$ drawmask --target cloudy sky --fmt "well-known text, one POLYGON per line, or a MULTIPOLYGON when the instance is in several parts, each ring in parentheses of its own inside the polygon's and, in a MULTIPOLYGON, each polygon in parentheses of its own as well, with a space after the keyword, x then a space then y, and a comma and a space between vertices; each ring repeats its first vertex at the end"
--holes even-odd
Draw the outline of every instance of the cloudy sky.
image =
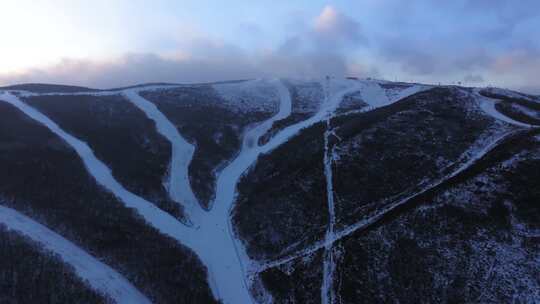
POLYGON ((374 77, 392 80, 451 83, 459 82, 476 86, 496 85, 540 94, 540 0, 467 0, 445 1, 351 0, 333 1, 305 0, 286 1, 276 0, 191 0, 0 0, 0 84, 39 82, 73 84, 104 88, 147 82, 198 82, 272 76, 295 77, 316 77, 324 75, 374 77))

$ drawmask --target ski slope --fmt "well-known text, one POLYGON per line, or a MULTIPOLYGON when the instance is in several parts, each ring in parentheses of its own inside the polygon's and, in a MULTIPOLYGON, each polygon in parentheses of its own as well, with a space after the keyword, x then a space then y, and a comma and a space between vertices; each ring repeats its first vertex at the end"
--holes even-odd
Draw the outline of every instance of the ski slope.
POLYGON ((192 190, 189 179, 188 169, 195 150, 194 146, 185 140, 180 134, 177 129, 153 103, 141 97, 138 93, 139 89, 130 89, 123 92, 126 99, 146 114, 147 117, 155 122, 157 131, 167 139, 171 144, 172 149, 168 180, 167 186, 170 197, 176 202, 181 204, 190 222, 197 225, 203 215, 199 204, 192 190))
MULTIPOLYGON (((389 99, 379 84, 372 81, 340 80, 328 79, 323 83, 328 95, 320 106, 316 114, 305 120, 289 126, 278 132, 265 145, 258 145, 259 139, 271 129, 274 122, 287 118, 291 115, 292 107, 290 92, 280 80, 275 79, 270 81, 277 91, 280 101, 279 111, 272 117, 247 130, 244 135, 240 152, 227 166, 220 171, 217 178, 215 198, 209 210, 204 210, 197 201, 190 184, 188 170, 195 148, 183 138, 177 129, 155 105, 137 94, 142 90, 154 90, 172 86, 151 86, 110 91, 71 93, 57 93, 37 94, 20 92, 22 96, 53 95, 123 95, 133 104, 145 113, 148 118, 154 121, 157 131, 171 143, 172 150, 168 180, 168 188, 171 198, 182 205, 189 219, 189 223, 182 223, 150 202, 128 191, 112 176, 111 171, 94 153, 87 144, 61 129, 58 125, 46 116, 23 102, 15 95, 7 92, 0 95, 0 99, 13 105, 28 116, 45 126, 71 146, 82 160, 88 171, 100 185, 115 195, 126 207, 135 209, 148 224, 193 250, 208 270, 208 280, 215 298, 225 303, 254 303, 250 290, 252 283, 247 274, 258 272, 269 264, 262 265, 248 258, 244 245, 235 235, 230 216, 236 200, 236 187, 243 174, 255 164, 261 154, 270 152, 300 133, 304 129, 325 120, 328 126, 332 116, 345 96, 360 91, 364 100, 373 108, 384 106, 423 90, 428 87, 416 85, 404 90, 395 98, 389 99)), ((327 193, 331 220, 325 240, 307 249, 309 251, 317 246, 326 248, 324 283, 321 289, 321 295, 326 294, 326 303, 334 302, 332 283, 334 266, 332 244, 343 235, 334 231, 333 197, 331 163, 332 151, 326 151, 324 160, 328 189, 327 193)), ((260 86, 263 80, 242 82, 242 88, 248 89, 252 86, 260 86)), ((328 130, 325 134, 326 149, 331 134, 328 130)), ((224 90, 230 89, 223 83, 220 88, 224 90)))
POLYGON ((247 288, 234 243, 228 228, 228 217, 221 218, 205 216, 201 221, 201 227, 187 226, 149 202, 125 189, 112 175, 110 170, 103 162, 98 159, 88 145, 64 131, 55 123, 46 116, 23 102, 17 97, 10 93, 2 93, 0 99, 13 105, 31 118, 44 125, 70 145, 77 153, 82 160, 89 173, 94 177, 99 184, 112 193, 127 207, 135 209, 148 223, 162 233, 171 237, 194 251, 202 262, 207 267, 209 278, 209 282, 215 297, 227 303, 251 303, 251 297, 247 288))
MULTIPOLYGON (((334 200, 332 165, 334 152, 334 148, 330 147, 329 138, 332 134, 330 121, 329 117, 326 122, 326 130, 324 134, 324 143, 325 147, 323 163, 326 182, 327 201, 329 217, 329 221, 325 237, 326 240, 330 240, 334 238, 334 229, 336 220, 334 200)), ((328 242, 325 247, 325 251, 323 263, 323 280, 321 290, 321 298, 323 304, 330 304, 335 302, 335 292, 333 286, 333 281, 335 269, 334 252, 333 244, 328 242)))
POLYGON ((481 109, 487 114, 500 121, 503 121, 509 124, 521 127, 529 128, 533 126, 515 120, 503 114, 496 109, 495 106, 498 101, 497 100, 480 95, 479 90, 476 90, 473 96, 477 101, 481 109))
POLYGON ((82 160, 86 168, 99 184, 112 193, 127 207, 135 209, 147 222, 163 233, 183 242, 189 247, 192 243, 190 238, 192 229, 184 225, 167 213, 158 208, 153 204, 127 190, 112 176, 111 171, 104 163, 97 158, 89 146, 84 142, 76 138, 59 127, 56 123, 40 112, 23 102, 17 97, 10 93, 3 93, 0 97, 1 100, 13 105, 29 117, 42 124, 65 141, 68 145, 72 147, 82 160))
POLYGON ((42 225, 10 208, 0 206, 0 224, 4 225, 9 229, 26 236, 43 246, 43 248, 59 256, 62 261, 73 267, 75 274, 88 284, 93 289, 118 303, 152 303, 146 297, 121 275, 111 268, 96 259, 74 244, 42 225))
MULTIPOLYGON (((208 270, 209 282, 215 297, 225 303, 249 303, 253 302, 246 283, 243 265, 248 259, 242 248, 238 247, 230 222, 229 212, 235 197, 236 183, 242 174, 258 157, 257 146, 252 145, 272 127, 273 122, 288 117, 291 112, 291 101, 288 91, 278 79, 272 83, 277 87, 281 103, 279 112, 268 120, 247 131, 240 154, 222 173, 218 181, 215 207, 209 212, 204 211, 198 204, 190 210, 198 222, 194 227, 186 226, 151 203, 128 191, 113 177, 109 168, 97 158, 89 146, 63 130, 46 116, 23 102, 16 96, 6 91, 0 95, 0 99, 13 105, 31 118, 44 125, 70 145, 83 161, 88 171, 100 185, 112 193, 129 208, 133 208, 151 225, 163 233, 172 237, 194 251, 208 270)), ((174 167, 175 172, 170 174, 174 176, 181 176, 188 173, 183 167, 186 154, 193 153, 185 146, 186 142, 177 132, 172 130, 173 126, 157 108, 140 97, 133 95, 133 89, 122 92, 155 122, 159 132, 181 149, 175 156, 180 160, 180 168, 174 167)), ((184 180, 183 186, 191 188, 184 180)), ((111 92, 100 92, 99 94, 108 94, 111 92)), ((79 95, 71 93, 68 95, 79 95)))

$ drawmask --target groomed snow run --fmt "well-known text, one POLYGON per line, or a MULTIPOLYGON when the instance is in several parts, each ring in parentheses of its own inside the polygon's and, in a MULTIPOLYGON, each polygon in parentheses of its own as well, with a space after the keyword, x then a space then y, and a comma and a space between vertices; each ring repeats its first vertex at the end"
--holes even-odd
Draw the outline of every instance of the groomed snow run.
POLYGON ((88 171, 96 180, 99 184, 112 193, 126 206, 134 209, 152 226, 162 233, 173 238, 183 245, 187 246, 195 252, 203 264, 207 267, 209 283, 216 299, 220 299, 226 303, 250 303, 251 299, 245 285, 243 272, 234 269, 240 268, 234 245, 230 240, 230 236, 226 230, 219 226, 220 222, 210 222, 205 218, 206 227, 191 227, 187 226, 149 202, 128 191, 114 179, 109 168, 97 158, 87 144, 77 139, 63 130, 54 122, 38 111, 24 103, 11 93, 0 94, 0 99, 13 105, 28 116, 46 126, 70 145, 77 153, 85 165, 88 171))
POLYGON ((0 206, 0 223, 6 226, 8 230, 12 230, 28 237, 41 245, 48 251, 57 254, 62 261, 73 267, 75 273, 93 289, 118 303, 152 303, 146 297, 121 275, 108 266, 99 261, 74 244, 42 225, 10 208, 0 206))
POLYGON ((296 135, 302 130, 322 121, 328 118, 337 108, 346 95, 359 91, 363 88, 363 83, 353 80, 337 80, 331 79, 330 84, 322 83, 323 87, 328 87, 329 97, 324 100, 316 114, 305 120, 285 128, 270 139, 265 145, 256 147, 259 154, 264 153, 268 153, 287 141, 296 135))
POLYGON ((262 146, 257 145, 259 138, 265 134, 272 126, 274 122, 288 117, 292 110, 292 103, 290 93, 280 80, 273 80, 280 98, 280 105, 279 112, 268 120, 247 131, 243 139, 242 149, 236 158, 218 174, 216 194, 212 209, 200 227, 202 237, 208 238, 205 242, 209 244, 207 250, 202 251, 204 255, 210 255, 207 260, 220 260, 218 264, 212 267, 212 275, 219 288, 218 297, 228 303, 250 303, 254 302, 249 292, 249 288, 252 284, 246 274, 253 271, 255 266, 247 255, 243 244, 236 238, 230 217, 230 213, 234 206, 237 184, 244 172, 255 163, 261 154, 269 152, 284 143, 303 129, 323 120, 333 113, 345 95, 358 90, 361 86, 353 81, 348 81, 340 87, 338 92, 324 103, 317 114, 309 119, 288 127, 284 129, 271 138, 269 142, 262 146), (243 289, 238 288, 239 282, 231 278, 243 277, 243 289), (236 301, 227 301, 232 298, 236 301), (221 271, 216 271, 218 266, 221 271), (220 248, 219 252, 214 248, 220 248), (243 291, 240 295, 237 291, 243 291))
POLYGON ((203 215, 200 213, 204 212, 201 208, 192 190, 189 179, 188 169, 194 153, 195 148, 181 136, 177 129, 154 104, 137 94, 140 89, 130 89, 123 92, 126 99, 146 114, 147 117, 155 122, 157 131, 167 139, 171 144, 172 149, 167 186, 169 194, 172 200, 183 205, 187 217, 193 224, 197 225, 203 215))
POLYGON ((161 232, 183 242, 186 246, 191 247, 193 243, 190 237, 192 229, 182 224, 173 217, 155 206, 151 203, 125 189, 112 175, 110 169, 101 161, 97 158, 89 146, 85 143, 64 131, 54 122, 46 116, 30 106, 23 102, 17 97, 10 93, 4 93, 0 96, 0 100, 4 101, 16 107, 25 114, 31 118, 42 124, 65 141, 69 145, 72 147, 82 160, 89 173, 94 177, 98 184, 102 185, 106 189, 115 195, 126 207, 135 209, 147 222, 156 228, 161 232))
MULTIPOLYGON (((208 212, 201 209, 202 216, 196 226, 189 227, 183 224, 168 214, 142 198, 128 191, 114 179, 109 168, 97 158, 89 146, 66 132, 46 116, 23 102, 16 96, 8 92, 1 94, 0 99, 13 105, 28 116, 44 125, 65 141, 75 150, 82 160, 90 174, 95 178, 98 183, 111 192, 129 208, 134 208, 149 224, 165 234, 175 239, 180 243, 192 249, 206 267, 208 272, 208 280, 215 298, 227 304, 242 303, 253 303, 243 268, 244 263, 250 264, 242 246, 237 246, 237 242, 230 224, 229 210, 234 200, 236 184, 242 173, 256 160, 258 153, 252 153, 259 147, 253 144, 258 142, 258 138, 267 132, 271 127, 274 121, 285 118, 291 114, 291 100, 288 91, 279 80, 272 81, 277 87, 281 102, 280 111, 274 116, 268 120, 247 131, 243 143, 242 150, 237 158, 224 170, 218 179, 215 208, 208 212)), ((153 113, 158 121, 162 118, 153 113)))
POLYGON ((236 186, 241 176, 256 160, 260 153, 257 145, 258 139, 270 129, 275 121, 286 118, 290 115, 292 106, 288 90, 278 79, 271 82, 276 86, 280 99, 280 107, 278 113, 269 119, 259 124, 246 132, 243 139, 242 149, 236 158, 232 161, 218 174, 215 199, 209 212, 200 226, 200 237, 207 247, 200 253, 205 256, 205 260, 211 261, 208 266, 215 283, 213 289, 216 296, 226 303, 254 303, 249 290, 251 283, 247 281, 245 268, 251 264, 243 246, 236 237, 231 223, 230 212, 235 200, 236 186))
POLYGON ((509 124, 521 127, 529 128, 533 126, 520 122, 513 119, 496 110, 495 106, 498 101, 494 99, 490 98, 484 96, 479 94, 477 89, 473 96, 476 98, 481 109, 487 114, 498 120, 503 121, 509 124))

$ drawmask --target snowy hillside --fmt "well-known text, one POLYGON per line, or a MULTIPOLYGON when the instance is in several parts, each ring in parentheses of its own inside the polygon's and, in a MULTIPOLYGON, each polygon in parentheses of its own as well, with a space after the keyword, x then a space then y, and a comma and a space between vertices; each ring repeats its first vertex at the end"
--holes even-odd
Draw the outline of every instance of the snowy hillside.
POLYGON ((395 83, 386 81, 326 78, 321 80, 265 79, 189 85, 155 84, 108 90, 34 84, 0 88, 0 274, 0 303, 52 302, 56 303, 540 303, 540 98, 503 89, 395 83))

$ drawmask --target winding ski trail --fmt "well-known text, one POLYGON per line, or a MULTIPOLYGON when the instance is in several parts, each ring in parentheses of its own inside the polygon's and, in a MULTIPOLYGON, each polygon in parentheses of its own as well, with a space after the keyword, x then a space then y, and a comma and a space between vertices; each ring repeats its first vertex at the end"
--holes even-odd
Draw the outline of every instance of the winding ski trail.
POLYGON ((48 251, 57 254, 60 259, 67 264, 73 267, 76 275, 78 276, 93 289, 111 299, 117 303, 152 303, 146 297, 121 275, 111 268, 96 259, 74 244, 42 225, 14 210, 0 205, 0 223, 6 226, 8 230, 12 230, 27 237, 43 246, 48 251))
POLYGON ((184 139, 180 134, 177 129, 153 103, 145 99, 138 94, 139 89, 130 89, 122 92, 126 99, 146 114, 148 118, 155 122, 158 133, 162 135, 170 142, 172 147, 167 186, 170 198, 183 206, 188 219, 192 224, 197 225, 203 216, 203 212, 193 192, 190 184, 188 170, 195 151, 195 147, 184 139))
MULTIPOLYGON (((224 169, 218 178, 215 203, 210 211, 203 210, 195 199, 189 211, 191 218, 196 221, 196 226, 187 226, 144 199, 128 191, 114 179, 109 168, 98 159, 87 144, 64 131, 54 122, 46 116, 23 102, 16 96, 6 91, 0 95, 0 99, 13 105, 29 117, 44 125, 70 145, 77 153, 90 173, 98 183, 113 194, 128 207, 133 208, 151 225, 162 233, 170 236, 194 251, 208 270, 209 283, 216 298, 226 303, 253 303, 243 268, 249 261, 242 245, 238 244, 231 225, 229 213, 235 200, 236 184, 245 170, 254 163, 261 152, 254 143, 273 126, 274 121, 286 118, 290 115, 292 106, 288 89, 278 80, 273 81, 277 88, 280 98, 280 108, 277 114, 246 132, 242 148, 237 158, 224 169)), ((153 104, 136 94, 132 88, 121 92, 107 92, 74 94, 70 93, 64 95, 96 95, 123 94, 150 118, 155 121, 159 132, 171 141, 172 146, 179 148, 173 154, 176 161, 171 160, 171 186, 189 187, 189 192, 193 193, 187 179, 182 178, 187 175, 186 164, 188 164, 193 152, 186 146, 186 142, 170 122, 153 104), (181 177, 179 181, 174 177, 181 177)), ((180 193, 175 190, 172 194, 189 198, 192 194, 180 193)))
POLYGON ((361 90, 363 86, 361 82, 350 80, 348 81, 343 81, 343 88, 338 89, 337 92, 330 92, 330 96, 323 103, 316 114, 307 119, 295 124, 289 126, 283 129, 272 137, 266 144, 257 147, 258 153, 268 153, 299 133, 302 130, 327 119, 337 108, 345 96, 348 94, 361 90))
MULTIPOLYGON (((192 214, 196 214, 196 230, 192 233, 196 236, 197 242, 195 251, 207 267, 209 275, 209 281, 215 297, 227 303, 249 303, 253 301, 249 289, 250 283, 246 281, 244 266, 249 265, 250 261, 243 246, 236 238, 231 223, 230 214, 235 198, 236 186, 241 176, 256 160, 259 154, 256 144, 260 137, 270 129, 275 121, 283 119, 290 115, 292 107, 290 96, 286 87, 279 80, 275 80, 271 83, 276 87, 280 98, 280 105, 278 113, 269 119, 246 131, 244 136, 241 150, 235 159, 218 174, 215 199, 209 211, 202 209, 198 203, 193 208, 192 214)), ((187 143, 180 135, 172 123, 151 103, 143 98, 134 90, 128 90, 123 93, 156 122, 157 126, 162 125, 162 134, 175 146, 185 147, 187 143)), ((187 168, 193 152, 188 148, 176 150, 184 160, 180 166, 171 165, 171 176, 188 176, 187 168)), ((187 179, 183 186, 190 187, 187 179)))
POLYGON ((72 147, 82 160, 89 173, 94 177, 99 184, 112 193, 126 206, 134 209, 152 226, 162 233, 171 237, 192 250, 207 268, 209 283, 216 299, 220 299, 226 303, 251 303, 252 300, 245 282, 245 278, 236 248, 233 238, 228 229, 229 217, 212 216, 208 213, 200 219, 200 226, 187 226, 149 202, 125 189, 112 175, 110 170, 103 162, 98 159, 88 145, 63 130, 55 123, 46 116, 23 102, 16 96, 6 91, 0 96, 0 100, 12 104, 25 114, 48 128, 72 147))
POLYGON ((170 215, 144 199, 128 191, 112 176, 111 171, 104 163, 97 158, 92 150, 87 144, 61 129, 58 125, 42 113, 23 102, 17 96, 6 92, 0 95, 0 100, 4 101, 16 107, 29 117, 45 126, 55 134, 64 140, 68 145, 72 147, 82 160, 86 168, 99 184, 116 196, 126 207, 135 209, 147 222, 163 233, 183 242, 187 247, 192 247, 193 243, 190 237, 192 229, 180 222, 170 215))
POLYGON ((484 96, 479 93, 480 89, 476 89, 473 96, 478 102, 481 109, 487 114, 498 120, 503 121, 509 124, 521 127, 530 128, 534 127, 534 126, 517 121, 505 115, 497 110, 495 106, 498 101, 495 99, 489 98, 484 96))
POLYGON ((278 79, 272 82, 277 88, 280 99, 280 106, 277 114, 247 131, 243 139, 242 147, 237 157, 228 164, 218 175, 216 185, 216 193, 212 208, 208 213, 200 227, 201 235, 209 245, 203 254, 209 255, 208 259, 215 261, 212 272, 215 282, 219 282, 217 287, 218 297, 229 303, 250 303, 254 302, 249 291, 250 284, 246 275, 245 267, 249 267, 251 262, 245 251, 244 246, 236 238, 230 214, 235 202, 236 187, 242 175, 257 159, 260 153, 256 143, 272 126, 275 121, 283 119, 290 115, 292 107, 291 99, 287 89, 278 79), (238 280, 232 278, 242 278, 238 280))

